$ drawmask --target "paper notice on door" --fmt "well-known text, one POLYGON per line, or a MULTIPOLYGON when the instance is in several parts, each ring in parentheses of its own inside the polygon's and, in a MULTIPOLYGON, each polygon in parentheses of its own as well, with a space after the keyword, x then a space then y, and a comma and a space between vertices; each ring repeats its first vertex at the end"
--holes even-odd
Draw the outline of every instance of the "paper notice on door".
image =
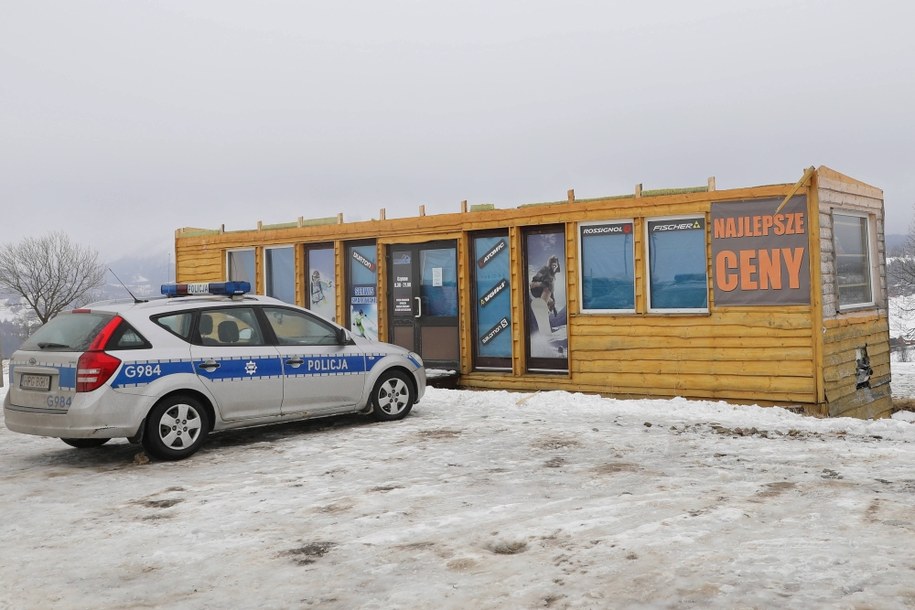
POLYGON ((432 287, 441 287, 443 284, 443 267, 432 267, 432 287))

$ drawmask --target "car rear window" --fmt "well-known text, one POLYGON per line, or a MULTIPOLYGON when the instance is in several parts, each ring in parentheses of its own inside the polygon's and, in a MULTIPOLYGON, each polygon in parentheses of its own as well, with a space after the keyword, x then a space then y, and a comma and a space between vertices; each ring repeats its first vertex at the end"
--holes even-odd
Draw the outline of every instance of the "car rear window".
POLYGON ((27 351, 85 351, 102 328, 115 316, 111 313, 97 312, 86 312, 74 313, 69 312, 60 314, 41 327, 23 343, 20 349, 27 351))

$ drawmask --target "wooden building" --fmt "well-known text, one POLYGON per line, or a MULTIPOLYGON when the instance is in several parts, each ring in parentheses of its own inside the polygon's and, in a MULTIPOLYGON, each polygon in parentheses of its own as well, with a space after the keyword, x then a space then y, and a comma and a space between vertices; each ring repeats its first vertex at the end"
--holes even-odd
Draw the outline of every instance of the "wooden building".
POLYGON ((683 397, 799 407, 816 415, 878 417, 892 412, 882 191, 825 167, 810 167, 797 182, 716 191, 713 178, 701 188, 648 192, 638 187, 633 195, 577 200, 571 190, 566 200, 499 210, 490 205, 466 206, 454 213, 397 218, 344 222, 342 216, 234 231, 183 228, 176 231, 176 281, 250 280, 258 292, 305 306, 364 335, 410 347, 422 355, 428 367, 455 370, 461 387, 518 390, 564 389, 622 397, 683 397))

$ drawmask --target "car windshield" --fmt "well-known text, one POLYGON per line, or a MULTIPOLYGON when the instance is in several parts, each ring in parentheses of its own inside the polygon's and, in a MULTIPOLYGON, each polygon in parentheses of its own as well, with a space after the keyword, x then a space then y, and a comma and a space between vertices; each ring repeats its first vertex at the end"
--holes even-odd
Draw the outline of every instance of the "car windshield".
POLYGON ((23 343, 20 349, 27 351, 83 351, 87 349, 100 330, 113 318, 113 314, 97 312, 87 312, 73 313, 69 312, 60 314, 41 327, 23 343))

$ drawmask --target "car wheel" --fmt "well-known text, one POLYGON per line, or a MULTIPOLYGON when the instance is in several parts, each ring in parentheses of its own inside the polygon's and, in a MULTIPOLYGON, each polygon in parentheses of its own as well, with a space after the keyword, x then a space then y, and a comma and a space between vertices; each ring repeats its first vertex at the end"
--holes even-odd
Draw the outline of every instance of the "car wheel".
POLYGON ((62 441, 68 445, 77 448, 93 448, 101 446, 108 442, 111 439, 107 438, 61 438, 62 441))
POLYGON ((371 399, 373 407, 372 415, 375 419, 381 421, 390 421, 404 418, 411 410, 415 399, 413 387, 407 375, 400 371, 390 371, 383 374, 373 388, 371 399))
POLYGON ((189 396, 175 395, 159 401, 150 412, 147 418, 146 429, 143 439, 143 446, 149 455, 166 460, 179 460, 188 457, 197 451, 205 440, 209 430, 209 424, 207 412, 198 400, 189 396))

